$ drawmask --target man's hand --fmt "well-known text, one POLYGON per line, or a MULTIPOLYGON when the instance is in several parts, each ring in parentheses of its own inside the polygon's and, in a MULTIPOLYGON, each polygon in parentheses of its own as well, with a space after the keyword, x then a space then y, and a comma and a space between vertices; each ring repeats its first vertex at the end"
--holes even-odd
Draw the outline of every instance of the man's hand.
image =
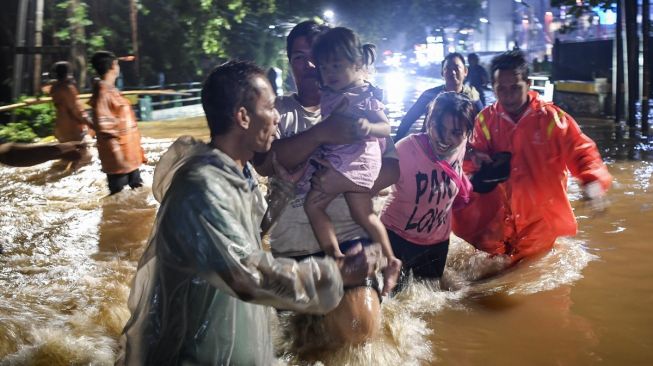
POLYGON ((320 141, 321 144, 347 144, 356 142, 365 137, 369 134, 369 122, 365 119, 357 119, 350 116, 345 113, 348 105, 348 101, 345 98, 335 109, 326 120, 313 127, 319 129, 320 141), (360 122, 361 120, 367 122, 367 125, 360 122))
POLYGON ((59 158, 64 160, 71 161, 75 161, 81 159, 83 153, 82 150, 87 148, 86 142, 66 142, 64 143, 60 143, 55 146, 59 152, 59 158))
POLYGON ((471 148, 468 148, 465 154, 464 159, 467 160, 471 160, 476 168, 480 168, 483 162, 484 163, 491 163, 492 159, 489 154, 475 150, 471 148))
POLYGON ((593 181, 583 186, 583 194, 584 198, 587 202, 587 205, 593 212, 598 213, 602 212, 606 210, 609 203, 606 197, 606 194, 601 185, 598 181, 593 181))
POLYGON ((383 268, 383 257, 380 244, 377 243, 363 247, 360 243, 346 252, 344 257, 335 259, 340 270, 345 287, 355 286, 364 283, 365 278, 371 276, 379 269, 383 268))
POLYGON ((361 193, 370 191, 364 188, 359 186, 352 182, 334 168, 330 162, 324 159, 313 158, 313 160, 320 166, 313 175, 311 179, 311 186, 314 190, 328 194, 337 194, 345 192, 357 192, 361 193))

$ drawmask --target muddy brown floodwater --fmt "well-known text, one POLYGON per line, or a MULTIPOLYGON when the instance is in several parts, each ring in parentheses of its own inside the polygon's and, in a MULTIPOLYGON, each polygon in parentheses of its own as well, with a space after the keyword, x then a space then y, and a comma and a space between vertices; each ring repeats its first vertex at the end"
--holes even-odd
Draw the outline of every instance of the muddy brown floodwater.
MULTIPOLYGON (((615 182, 609 194, 611 205, 607 212, 594 217, 581 203, 578 185, 571 183, 569 196, 579 220, 580 232, 575 238, 561 238, 550 253, 491 280, 473 281, 479 269, 492 264, 486 256, 475 252, 466 244, 454 239, 445 276, 446 291, 434 284, 412 283, 405 292, 383 303, 383 336, 361 347, 314 354, 305 359, 332 365, 351 364, 388 365, 406 364, 449 365, 651 365, 653 360, 653 202, 651 150, 649 144, 635 148, 611 141, 611 129, 590 124, 586 128, 599 142, 615 182)), ((207 137, 202 117, 177 122, 142 123, 143 143, 150 162, 143 168, 146 187, 107 198, 106 182, 97 160, 71 175, 55 162, 28 168, 0 167, 0 239, 4 252, 0 256, 0 365, 49 365, 112 364, 120 332, 129 315, 126 306, 130 281, 148 236, 158 206, 149 188, 155 163, 175 137, 184 134, 207 137)), ((302 361, 286 346, 292 339, 280 339, 280 350, 286 351, 279 363, 302 361)))

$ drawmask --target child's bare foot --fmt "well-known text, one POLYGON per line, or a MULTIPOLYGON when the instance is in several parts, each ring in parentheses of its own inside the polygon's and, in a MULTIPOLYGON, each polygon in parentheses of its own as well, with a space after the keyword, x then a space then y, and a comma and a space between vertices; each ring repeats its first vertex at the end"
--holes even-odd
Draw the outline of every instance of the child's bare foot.
POLYGON ((384 284, 382 292, 382 296, 389 294, 393 290, 397 283, 401 268, 402 262, 397 257, 393 257, 388 259, 388 263, 385 269, 383 270, 384 284))

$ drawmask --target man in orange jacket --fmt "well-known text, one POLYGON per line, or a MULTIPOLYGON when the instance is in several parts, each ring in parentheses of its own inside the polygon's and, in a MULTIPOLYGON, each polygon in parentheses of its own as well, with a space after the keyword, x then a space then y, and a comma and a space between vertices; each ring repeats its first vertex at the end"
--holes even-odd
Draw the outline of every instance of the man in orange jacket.
MULTIPOLYGON (((479 113, 470 145, 470 152, 475 162, 483 160, 488 162, 500 152, 511 152, 509 177, 488 193, 482 194, 475 193, 467 207, 454 213, 453 232, 480 250, 493 254, 509 255, 512 264, 523 258, 547 251, 552 247, 557 237, 577 234, 577 223, 567 197, 567 170, 582 183, 584 195, 594 207, 604 206, 604 196, 611 183, 612 178, 602 160, 595 143, 581 131, 574 119, 552 103, 543 101, 536 92, 529 91, 528 66, 523 54, 518 51, 509 51, 492 59, 491 75, 497 102, 479 113)), ((468 164, 466 172, 474 174, 479 168, 479 164, 468 164)))
POLYGON ((113 53, 106 51, 98 51, 93 56, 91 60, 92 65, 100 78, 96 80, 93 86, 93 93, 89 103, 93 112, 93 125, 96 133, 98 153, 100 158, 103 172, 107 174, 108 184, 111 194, 119 193, 127 185, 134 189, 143 185, 139 169, 140 165, 146 161, 140 142, 141 136, 137 126, 135 114, 129 102, 118 90, 115 86, 115 82, 120 72, 118 60, 113 53))

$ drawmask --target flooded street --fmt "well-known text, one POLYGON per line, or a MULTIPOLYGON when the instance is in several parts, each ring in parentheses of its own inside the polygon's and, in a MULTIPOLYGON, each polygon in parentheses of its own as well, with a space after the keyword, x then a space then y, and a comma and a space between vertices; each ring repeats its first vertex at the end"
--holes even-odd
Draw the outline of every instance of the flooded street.
MULTIPOLYGON (((459 240, 453 240, 444 280, 444 290, 432 284, 414 283, 393 299, 385 300, 382 337, 364 346, 303 356, 299 360, 283 338, 279 342, 279 350, 289 352, 281 357, 280 363, 319 360, 328 365, 357 364, 382 365, 410 364, 445 365, 649 365, 653 363, 653 233, 653 152, 650 145, 634 147, 612 141, 612 129, 600 120, 581 127, 598 142, 615 182, 608 196, 612 204, 605 213, 593 217, 580 199, 580 188, 572 182, 569 195, 579 221, 579 234, 574 238, 561 238, 550 253, 520 265, 500 277, 474 282, 484 268, 493 265, 492 261, 459 240)), ((120 332, 129 315, 126 305, 130 282, 150 231, 158 206, 149 189, 155 164, 176 136, 187 134, 207 138, 203 117, 180 121, 140 123, 144 148, 150 163, 142 167, 146 187, 107 197, 106 176, 101 172, 95 149, 93 163, 72 174, 56 162, 29 168, 0 167, 0 242, 4 251, 0 256, 0 365, 112 365, 120 332)), ((406 103, 433 82, 419 79, 412 90, 391 89, 393 94, 386 94, 391 119, 403 115, 406 103)), ((405 76, 393 75, 388 84, 402 85, 395 79, 405 76)))

